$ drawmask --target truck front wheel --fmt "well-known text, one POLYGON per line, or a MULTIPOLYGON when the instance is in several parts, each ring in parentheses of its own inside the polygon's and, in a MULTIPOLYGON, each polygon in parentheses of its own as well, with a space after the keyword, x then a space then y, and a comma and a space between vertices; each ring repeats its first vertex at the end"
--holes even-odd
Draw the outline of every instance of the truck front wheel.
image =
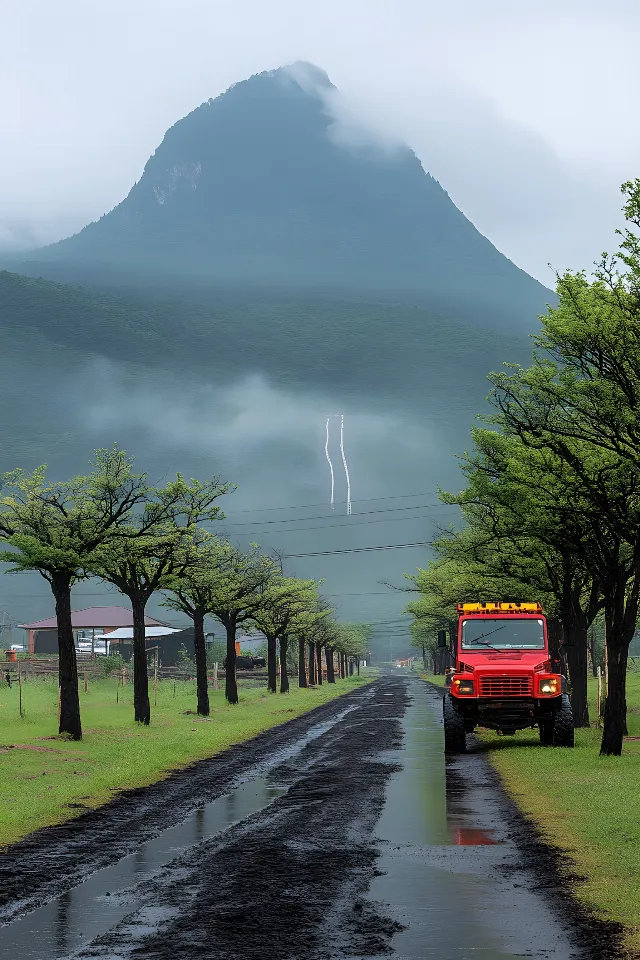
POLYGON ((453 703, 450 695, 446 694, 443 701, 444 733, 445 749, 445 753, 450 754, 458 754, 466 752, 466 735, 464 718, 459 715, 453 703))
POLYGON ((568 696, 563 693, 558 709, 554 712, 553 719, 539 722, 539 729, 540 741, 543 746, 574 747, 574 725, 571 704, 568 696))

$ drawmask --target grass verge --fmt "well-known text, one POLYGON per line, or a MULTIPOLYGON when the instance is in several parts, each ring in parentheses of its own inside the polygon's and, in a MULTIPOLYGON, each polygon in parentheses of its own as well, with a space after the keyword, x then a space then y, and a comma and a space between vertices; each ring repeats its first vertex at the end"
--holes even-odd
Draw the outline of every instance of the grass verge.
MULTIPOLYGON (((514 737, 498 737, 492 731, 479 731, 486 752, 509 793, 526 816, 537 825, 544 840, 565 854, 568 873, 583 877, 584 881, 575 884, 574 894, 598 916, 621 923, 625 930, 625 947, 629 958, 640 958, 640 740, 625 742, 622 758, 599 757, 601 733, 594 722, 589 730, 576 730, 576 744, 573 750, 542 748, 537 730, 520 732, 514 737)), ((640 674, 629 674, 627 691, 629 735, 640 737, 640 674)), ((597 681, 589 680, 591 718, 596 718, 597 681)), ((423 675, 432 683, 443 684, 445 678, 423 675)))
POLYGON ((140 727, 133 722, 133 685, 118 688, 117 679, 90 680, 87 694, 81 684, 81 705, 84 736, 82 742, 71 742, 56 738, 58 687, 56 681, 39 679, 23 684, 23 718, 19 714, 17 686, 0 685, 0 846, 10 844, 38 828, 71 819, 84 809, 102 806, 120 790, 148 785, 195 761, 210 756, 352 690, 375 678, 365 674, 360 678, 355 677, 311 689, 292 688, 288 695, 269 695, 263 687, 240 687, 240 703, 233 707, 226 704, 223 691, 210 691, 211 715, 209 722, 192 715, 196 705, 195 682, 160 681, 150 727, 140 727))

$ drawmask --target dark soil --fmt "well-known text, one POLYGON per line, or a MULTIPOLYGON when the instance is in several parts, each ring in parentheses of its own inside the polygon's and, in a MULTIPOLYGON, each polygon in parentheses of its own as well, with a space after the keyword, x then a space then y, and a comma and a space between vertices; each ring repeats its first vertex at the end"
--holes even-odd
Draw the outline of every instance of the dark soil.
POLYGON ((197 960, 214 957, 224 960, 292 960, 304 957, 324 958, 345 956, 341 944, 348 936, 351 956, 388 953, 390 937, 398 926, 392 919, 362 923, 363 902, 359 897, 366 892, 375 870, 374 827, 383 803, 386 783, 395 767, 379 755, 401 745, 400 721, 407 703, 405 684, 391 680, 376 684, 373 696, 363 701, 359 709, 306 748, 302 754, 273 772, 274 780, 291 783, 288 792, 263 811, 172 862, 160 878, 149 885, 137 902, 138 918, 97 941, 83 957, 112 957, 126 945, 125 955, 146 960, 197 960), (161 903, 164 913, 156 934, 148 935, 144 907, 153 909, 161 903))
POLYGON ((155 836, 168 827, 180 822, 191 812, 228 792, 239 778, 250 775, 253 767, 264 762, 266 758, 277 758, 278 753, 319 723, 326 721, 349 706, 368 698, 368 687, 362 687, 208 759, 197 762, 184 769, 172 772, 165 780, 151 786, 119 792, 107 805, 87 812, 63 824, 42 829, 0 852, 0 922, 80 883, 87 874, 115 862, 138 848, 140 843, 155 836))

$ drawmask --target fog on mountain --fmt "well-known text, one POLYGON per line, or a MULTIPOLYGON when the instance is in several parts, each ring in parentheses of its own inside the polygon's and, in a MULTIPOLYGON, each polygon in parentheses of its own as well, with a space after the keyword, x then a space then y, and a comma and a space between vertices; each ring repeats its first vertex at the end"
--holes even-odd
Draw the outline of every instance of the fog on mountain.
MULTIPOLYGON (((259 524, 268 514, 252 513, 262 543, 296 555, 311 539, 325 550, 428 540, 437 518, 437 486, 457 481, 453 453, 466 445, 469 426, 486 393, 485 375, 504 361, 527 361, 528 335, 553 294, 510 262, 467 220, 407 146, 377 141, 340 112, 339 94, 319 68, 298 64, 242 80, 171 127, 126 198, 113 210, 72 237, 32 253, 0 274, 0 319, 10 416, 2 419, 1 470, 47 462, 55 474, 82 468, 94 448, 117 441, 159 476, 181 470, 196 476, 220 471, 240 485, 226 509, 232 530, 236 510, 327 503, 328 478, 323 452, 325 416, 339 410, 347 415, 355 501, 421 495, 406 504, 426 509, 373 526, 365 522, 299 535, 259 524)), ((382 591, 379 580, 399 580, 401 571, 421 560, 398 551, 327 557, 325 569, 309 559, 291 560, 300 575, 327 576, 327 591, 351 594, 382 591)), ((0 604, 31 614, 29 592, 0 580, 0 604)), ((344 596, 344 614, 354 618, 372 605, 344 596)), ((403 597, 380 598, 381 618, 402 608, 403 597)))

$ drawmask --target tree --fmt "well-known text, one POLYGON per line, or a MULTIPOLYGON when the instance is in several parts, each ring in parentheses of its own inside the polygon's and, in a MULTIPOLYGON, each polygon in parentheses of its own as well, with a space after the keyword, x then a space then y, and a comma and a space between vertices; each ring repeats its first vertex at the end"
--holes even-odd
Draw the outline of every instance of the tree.
POLYGON ((498 412, 494 421, 530 449, 549 450, 567 465, 580 500, 580 510, 587 503, 595 525, 594 537, 585 560, 600 583, 605 615, 609 681, 601 749, 601 754, 620 755, 626 723, 626 676, 629 645, 636 628, 640 594, 640 241, 636 233, 640 225, 640 180, 624 184, 626 227, 616 256, 603 255, 590 281, 584 272, 567 272, 557 278, 558 305, 545 315, 532 368, 494 375, 492 400, 498 412))
POLYGON ((215 602, 217 595, 215 570, 220 558, 218 543, 207 538, 198 538, 185 545, 187 563, 164 578, 164 587, 168 594, 163 605, 183 613, 194 623, 194 653, 196 672, 197 700, 197 715, 208 717, 210 713, 208 690, 205 620, 215 602))
POLYGON ((54 597, 58 635, 59 657, 60 713, 59 732, 77 740, 82 739, 76 657, 71 614, 71 586, 85 577, 95 551, 121 534, 121 528, 131 513, 146 500, 149 489, 146 476, 133 474, 133 462, 124 452, 116 448, 96 450, 93 468, 87 476, 78 476, 67 482, 47 481, 45 465, 29 474, 19 470, 3 475, 0 486, 0 538, 13 549, 0 554, 0 559, 11 564, 11 572, 35 570, 49 583, 54 597))
POLYGON ((179 474, 174 482, 154 490, 142 516, 131 521, 122 529, 123 535, 106 543, 95 552, 88 568, 91 572, 116 586, 131 601, 133 618, 134 679, 134 714, 136 722, 148 725, 150 720, 145 618, 146 605, 154 593, 185 575, 188 569, 197 563, 197 547, 200 542, 207 539, 206 534, 197 528, 197 524, 225 518, 214 501, 230 490, 230 484, 221 482, 217 477, 204 484, 195 480, 187 482, 179 474))
POLYGON ((268 651, 268 689, 272 692, 276 692, 276 643, 280 644, 280 693, 287 692, 289 688, 287 668, 287 654, 289 639, 304 615, 310 616, 318 601, 317 586, 314 580, 305 580, 277 575, 266 583, 262 592, 262 602, 252 618, 252 623, 267 637, 268 651))
POLYGON ((359 669, 359 663, 367 648, 367 644, 373 631, 370 625, 361 623, 338 623, 336 631, 336 635, 333 645, 343 659, 342 677, 349 675, 349 663, 356 663, 359 669))
POLYGON ((279 574, 279 569, 273 559, 262 554, 255 543, 246 553, 226 541, 218 540, 213 546, 212 564, 209 568, 207 583, 208 597, 208 612, 222 623, 226 630, 225 695, 229 704, 238 704, 236 673, 236 654, 235 647, 237 627, 241 624, 252 622, 264 603, 263 595, 268 586, 279 574))

